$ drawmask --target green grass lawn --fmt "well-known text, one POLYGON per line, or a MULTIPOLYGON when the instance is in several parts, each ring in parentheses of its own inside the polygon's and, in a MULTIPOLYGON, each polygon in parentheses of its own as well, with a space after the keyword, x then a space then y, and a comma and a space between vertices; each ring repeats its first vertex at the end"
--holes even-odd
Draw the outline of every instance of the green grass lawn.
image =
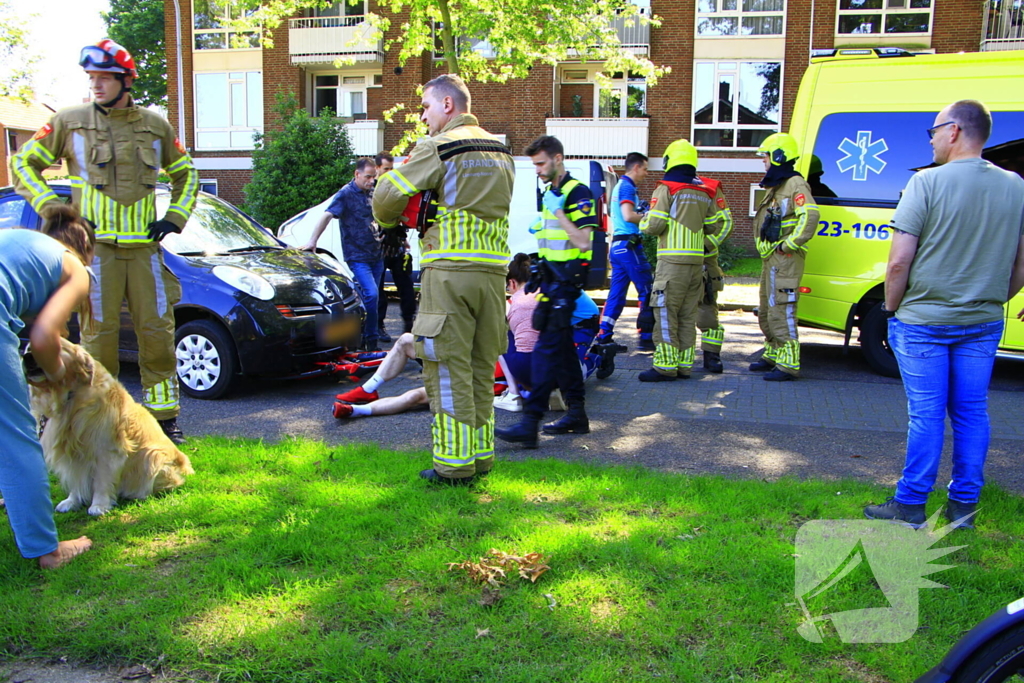
POLYGON ((729 269, 725 271, 726 276, 731 277, 760 277, 762 261, 759 257, 742 257, 733 261, 729 269))
MULTIPOLYGON (((977 532, 955 532, 937 545, 967 545, 938 561, 956 567, 929 577, 951 588, 921 590, 921 629, 903 644, 849 645, 833 637, 814 645, 796 633, 803 615, 794 604, 795 536, 800 524, 811 519, 861 518, 861 507, 888 494, 881 487, 849 481, 735 480, 538 460, 500 463, 489 478, 469 488, 434 488, 415 478, 429 456, 356 445, 333 447, 293 439, 278 444, 208 438, 189 441, 187 448, 198 474, 170 495, 122 506, 99 520, 77 512, 58 517, 62 537, 89 534, 96 546, 66 569, 44 574, 18 556, 7 524, 0 533, 0 574, 4 575, 0 623, 0 660, 52 655, 96 663, 147 663, 202 679, 226 681, 650 681, 909 682, 935 664, 965 629, 1023 593, 1022 498, 988 487, 977 532), (448 563, 477 560, 492 548, 515 554, 542 552, 551 569, 534 584, 511 573, 493 605, 465 573, 448 571, 448 563)), ((856 572, 809 606, 821 613, 885 603, 869 572, 856 572)))

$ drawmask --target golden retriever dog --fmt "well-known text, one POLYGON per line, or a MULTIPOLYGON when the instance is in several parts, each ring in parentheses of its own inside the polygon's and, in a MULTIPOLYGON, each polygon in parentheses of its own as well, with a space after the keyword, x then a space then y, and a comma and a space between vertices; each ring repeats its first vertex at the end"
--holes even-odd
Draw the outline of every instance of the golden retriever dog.
POLYGON ((173 444, 150 413, 134 401, 120 382, 115 379, 81 347, 63 339, 61 354, 67 372, 61 380, 50 383, 38 368, 27 368, 31 391, 31 408, 37 419, 47 418, 41 440, 46 463, 59 480, 68 497, 56 506, 57 512, 68 512, 88 505, 88 514, 95 516, 110 512, 118 498, 143 499, 156 492, 175 488, 184 483, 184 476, 194 474, 189 458, 173 444))

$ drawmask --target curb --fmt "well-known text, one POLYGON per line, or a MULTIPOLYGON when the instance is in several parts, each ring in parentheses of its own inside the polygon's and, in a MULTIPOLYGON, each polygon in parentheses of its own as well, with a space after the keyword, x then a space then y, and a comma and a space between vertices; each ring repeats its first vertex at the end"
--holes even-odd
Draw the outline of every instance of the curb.
MULTIPOLYGON (((758 305, 754 304, 718 301, 719 311, 738 311, 753 312, 758 305)), ((606 301, 606 297, 596 297, 591 295, 592 300, 600 307, 603 307, 606 301)), ((638 306, 638 301, 628 297, 624 305, 627 307, 634 307, 638 306)))

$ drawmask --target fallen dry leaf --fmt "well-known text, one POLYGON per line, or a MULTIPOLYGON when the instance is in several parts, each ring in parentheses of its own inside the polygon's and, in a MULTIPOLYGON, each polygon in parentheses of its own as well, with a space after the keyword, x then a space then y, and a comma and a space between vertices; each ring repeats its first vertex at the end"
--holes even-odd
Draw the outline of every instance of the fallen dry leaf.
POLYGON ((555 606, 557 606, 557 602, 551 594, 543 594, 543 597, 547 598, 549 602, 548 606, 550 610, 554 610, 555 606))
POLYGON ((518 571, 519 576, 534 582, 550 568, 544 561, 543 553, 529 553, 523 556, 512 555, 492 548, 479 562, 466 561, 458 563, 448 563, 449 572, 456 569, 464 571, 474 581, 497 587, 502 585, 503 580, 507 578, 506 569, 518 571))
POLYGON ((483 637, 489 637, 491 636, 489 628, 483 629, 476 629, 476 639, 483 637))

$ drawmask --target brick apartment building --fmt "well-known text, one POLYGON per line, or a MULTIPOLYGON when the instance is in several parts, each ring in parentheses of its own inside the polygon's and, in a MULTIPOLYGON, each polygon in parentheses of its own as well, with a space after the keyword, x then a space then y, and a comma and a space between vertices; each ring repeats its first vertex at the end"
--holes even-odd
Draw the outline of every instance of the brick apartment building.
MULTIPOLYGON (((618 76, 612 84, 624 96, 616 98, 600 91, 593 78, 600 66, 575 62, 535 66, 528 78, 503 84, 471 84, 474 112, 488 131, 503 136, 515 155, 521 155, 530 141, 546 133, 560 137, 568 155, 606 160, 619 166, 627 152, 638 151, 651 156, 651 169, 661 169, 660 155, 672 140, 685 136, 701 150, 700 173, 723 180, 736 220, 735 241, 749 248, 753 240, 748 216, 763 166, 752 152, 769 133, 786 129, 801 78, 813 49, 860 46, 898 46, 917 52, 943 53, 1024 47, 1020 6, 1011 0, 705 0, 690 1, 636 0, 641 12, 652 12, 662 19, 660 28, 617 26, 624 48, 647 55, 656 64, 670 66, 672 71, 649 90, 642 79, 618 76)), ((344 2, 290 20, 275 31, 273 49, 231 48, 230 36, 219 20, 231 9, 230 0, 165 0, 169 117, 197 162, 205 188, 239 204, 251 171, 252 133, 276 127, 272 106, 278 93, 292 93, 312 114, 327 106, 345 118, 357 154, 370 155, 394 145, 402 134, 402 124, 385 124, 381 112, 397 102, 416 105, 415 88, 443 71, 432 54, 399 66, 396 51, 384 52, 381 43, 364 39, 364 13, 376 11, 375 0, 354 6, 344 2), (337 68, 333 63, 340 57, 355 58, 354 65, 337 68)), ((486 42, 477 42, 471 49, 487 50, 486 42)))
POLYGON ((24 102, 19 99, 0 97, 0 140, 4 146, 3 166, 0 170, 0 187, 13 184, 9 164, 10 158, 22 145, 26 144, 41 127, 48 122, 54 111, 51 107, 37 102, 24 102))

